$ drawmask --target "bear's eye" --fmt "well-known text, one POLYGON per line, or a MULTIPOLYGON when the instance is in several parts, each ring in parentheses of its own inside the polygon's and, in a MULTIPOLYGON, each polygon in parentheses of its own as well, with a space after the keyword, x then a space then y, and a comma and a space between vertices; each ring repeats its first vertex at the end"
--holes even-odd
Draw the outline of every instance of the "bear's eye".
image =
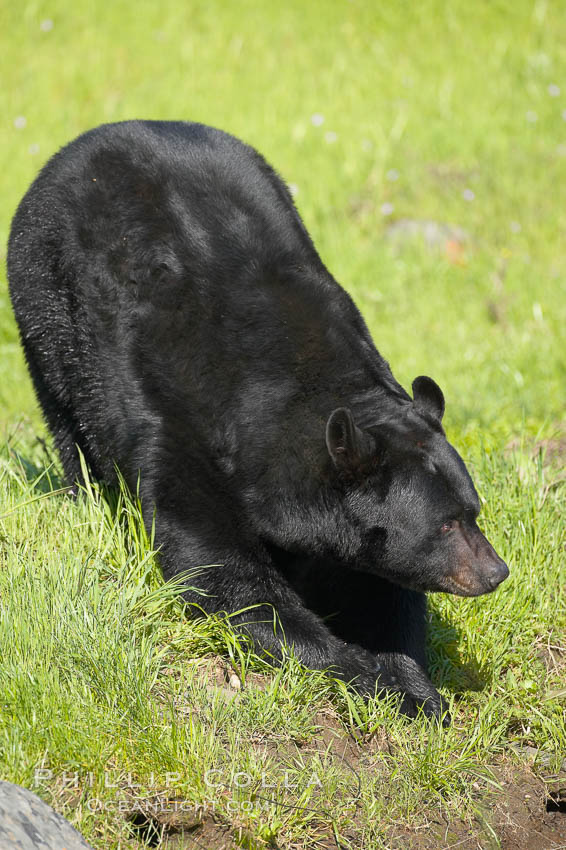
POLYGON ((443 534, 451 531, 455 529, 457 524, 457 520, 451 520, 444 522, 440 529, 443 534))

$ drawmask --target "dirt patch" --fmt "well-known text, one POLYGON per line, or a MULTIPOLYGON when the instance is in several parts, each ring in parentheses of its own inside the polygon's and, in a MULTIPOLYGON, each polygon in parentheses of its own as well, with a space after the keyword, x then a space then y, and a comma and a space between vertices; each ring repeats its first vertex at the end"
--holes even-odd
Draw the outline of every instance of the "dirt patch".
POLYGON ((207 659, 200 665, 197 675, 197 680, 211 693, 215 692, 229 700, 233 700, 243 689, 250 688, 265 690, 266 686, 266 676, 255 672, 247 671, 245 683, 240 679, 238 674, 227 660, 217 657, 207 659))
POLYGON ((428 171, 433 179, 444 185, 464 186, 473 182, 481 176, 479 169, 475 168, 464 169, 451 163, 431 163, 428 167, 428 171))
POLYGON ((545 641, 540 640, 535 644, 538 657, 544 665, 548 672, 560 675, 563 671, 566 664, 566 645, 551 642, 550 637, 545 641))
POLYGON ((470 241, 470 235, 462 228, 456 225, 432 220, 420 220, 401 218, 391 223, 386 230, 386 234, 389 239, 399 244, 421 240, 428 247, 435 250, 446 250, 449 243, 458 244, 462 247, 470 241))
POLYGON ((566 464, 566 433, 555 439, 551 439, 543 440, 536 444, 536 449, 535 453, 541 453, 544 457, 545 463, 550 466, 559 466, 562 470, 566 464))
MULTIPOLYGON (((460 818, 446 806, 416 812, 418 825, 384 825, 383 839, 388 850, 451 850, 457 848, 482 850, 566 850, 566 771, 560 775, 544 775, 545 763, 536 753, 542 776, 526 764, 522 768, 510 763, 492 767, 492 773, 500 786, 500 790, 483 790, 474 783, 475 813, 460 818)), ((238 847, 256 846, 257 838, 248 834, 238 823, 238 816, 230 823, 220 821, 208 812, 192 808, 186 812, 160 810, 147 801, 147 807, 138 799, 135 810, 125 815, 139 848, 160 847, 166 850, 233 850, 238 847)), ((316 716, 321 735, 308 741, 263 742, 263 746, 284 763, 297 754, 307 762, 318 756, 329 759, 347 775, 337 786, 338 798, 344 806, 347 799, 353 821, 344 834, 348 847, 370 850, 370 846, 360 843, 360 835, 356 826, 359 776, 374 752, 390 748, 385 729, 362 745, 345 732, 338 719, 325 713, 316 716)), ((311 846, 320 850, 340 850, 330 828, 331 813, 313 799, 311 803, 313 816, 320 826, 311 846)), ((526 761, 533 761, 530 752, 516 753, 526 761)), ((291 795, 284 800, 290 804, 296 802, 291 795)))
POLYGON ((407 245, 421 243, 432 252, 442 254, 453 265, 466 265, 471 242, 470 235, 462 228, 452 224, 428 220, 417 220, 402 218, 388 224, 385 233, 386 237, 395 248, 400 249, 407 245))
MULTIPOLYGON (((514 758, 522 761, 523 767, 506 760, 491 769, 501 789, 499 791, 470 779, 474 805, 461 814, 447 801, 415 813, 415 823, 383 823, 381 833, 384 844, 389 850, 449 850, 453 848, 488 850, 566 850, 566 761, 562 767, 563 775, 549 776, 549 771, 557 768, 549 758, 531 748, 516 748, 514 758)), ((370 850, 371 844, 365 844, 360 836, 366 828, 360 805, 364 772, 368 769, 381 775, 380 786, 384 795, 394 798, 395 788, 389 785, 387 759, 376 759, 375 754, 387 752, 394 756, 395 744, 389 740, 387 727, 380 727, 373 736, 359 741, 347 731, 334 709, 328 706, 313 718, 318 734, 301 739, 284 735, 250 740, 249 747, 266 752, 282 770, 302 762, 306 771, 315 770, 319 759, 327 766, 337 768, 335 796, 332 802, 315 794, 304 804, 301 785, 296 792, 285 787, 277 789, 278 805, 292 809, 299 806, 309 813, 311 848, 321 850, 341 850, 330 827, 338 811, 343 815, 345 847, 370 850)), ((262 844, 256 835, 248 833, 249 822, 236 814, 232 817, 197 806, 185 811, 156 809, 151 800, 135 800, 136 807, 125 815, 133 840, 138 848, 159 847, 169 850, 233 850, 238 847, 255 847, 262 844)), ((265 678, 255 674, 244 685, 235 675, 230 665, 219 659, 209 659, 200 672, 204 687, 220 690, 229 699, 238 699, 247 687, 265 687, 265 678)), ((553 644, 548 647, 548 665, 560 664, 563 647, 553 644)), ((280 847, 290 847, 284 840, 280 847)), ((271 799, 267 791, 266 804, 271 799)))
POLYGON ((230 828, 216 823, 210 819, 206 819, 198 828, 193 831, 182 833, 168 837, 162 845, 163 850, 235 850, 236 846, 233 840, 230 828))
POLYGON ((566 846, 566 776, 543 778, 537 777, 526 767, 522 772, 509 769, 499 778, 505 791, 496 798, 494 813, 491 820, 500 841, 503 850, 548 850, 566 846))
MULTIPOLYGON (((430 816, 417 828, 395 826, 385 838, 387 846, 393 850, 451 850, 457 848, 480 850, 558 850, 566 847, 566 777, 546 779, 536 777, 529 769, 499 768, 494 771, 503 791, 490 793, 478 806, 477 815, 471 822, 456 818, 448 818, 444 812, 430 812, 430 816)), ((246 838, 238 831, 209 817, 195 820, 194 816, 142 815, 138 813, 132 828, 142 847, 160 847, 164 850, 234 850, 246 838)), ((337 848, 334 838, 320 835, 319 848, 337 848)), ((353 833, 351 839, 357 841, 353 833)))
POLYGON ((156 812, 151 805, 146 810, 139 808, 128 816, 132 836, 138 840, 142 848, 158 847, 162 850, 233 850, 236 846, 234 842, 231 827, 218 823, 212 817, 200 817, 194 814, 156 812))
POLYGON ((492 770, 501 787, 501 791, 491 791, 478 803, 476 816, 469 822, 462 819, 448 817, 446 813, 430 813, 428 823, 413 830, 409 828, 395 828, 388 839, 388 846, 393 850, 449 850, 499 850, 563 850, 566 846, 566 774, 561 777, 538 777, 527 767, 522 769, 512 766, 503 768, 499 766, 492 770))
MULTIPOLYGON (((544 466, 563 472, 566 465, 566 431, 563 426, 559 426, 553 438, 544 439, 536 442, 528 448, 530 455, 534 458, 541 457, 544 466)), ((521 442, 516 439, 509 442, 506 447, 506 452, 511 453, 521 449, 521 442)), ((559 480, 564 480, 563 476, 559 480)))

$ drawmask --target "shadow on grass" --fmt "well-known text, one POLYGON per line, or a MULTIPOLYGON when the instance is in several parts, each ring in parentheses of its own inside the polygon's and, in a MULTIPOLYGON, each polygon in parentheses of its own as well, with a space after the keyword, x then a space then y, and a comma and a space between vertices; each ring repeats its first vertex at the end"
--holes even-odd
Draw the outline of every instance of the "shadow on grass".
MULTIPOLYGON (((424 607, 421 595, 408 591, 375 575, 351 570, 325 562, 305 561, 297 557, 290 568, 286 563, 287 556, 281 555, 280 567, 302 598, 306 606, 323 618, 331 631, 342 640, 360 645, 371 652, 410 652, 411 645, 417 656, 425 641, 423 623, 424 607)), ((480 691, 489 684, 491 673, 473 659, 463 659, 460 650, 465 641, 455 624, 438 610, 431 599, 428 606, 426 639, 429 673, 433 684, 459 695, 469 691, 480 691)))
POLYGON ((445 688, 457 696, 473 691, 481 691, 488 686, 491 678, 490 672, 484 668, 474 658, 462 659, 459 649, 463 642, 461 633, 452 622, 436 609, 430 605, 429 609, 428 648, 429 670, 431 678, 435 687, 445 688))
POLYGON ((35 443, 41 448, 41 455, 33 459, 21 453, 8 442, 6 446, 6 453, 8 457, 20 471, 22 480, 29 484, 32 489, 38 493, 45 494, 62 491, 66 489, 71 490, 64 478, 57 459, 52 453, 46 442, 38 436, 35 443))

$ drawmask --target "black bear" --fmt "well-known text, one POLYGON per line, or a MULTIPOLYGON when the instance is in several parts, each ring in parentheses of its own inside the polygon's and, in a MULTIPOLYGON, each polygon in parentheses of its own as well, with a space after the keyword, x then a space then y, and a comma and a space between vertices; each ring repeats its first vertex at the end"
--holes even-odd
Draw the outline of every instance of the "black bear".
POLYGON ((443 393, 429 377, 415 378, 412 399, 395 380, 353 302, 324 266, 283 182, 255 150, 226 133, 196 123, 131 121, 99 127, 79 137, 49 160, 21 202, 12 224, 8 255, 10 292, 31 377, 70 483, 81 478, 78 447, 95 477, 114 483, 118 466, 131 488, 139 483, 145 520, 155 525, 164 577, 201 565, 213 565, 198 578, 205 595, 186 595, 210 612, 238 612, 233 621, 250 635, 258 649, 279 660, 285 642, 308 667, 326 669, 368 695, 383 687, 400 693, 404 712, 440 715, 443 703, 425 673, 425 590, 473 596, 494 590, 509 571, 475 524, 481 505, 464 463, 443 435, 443 393))

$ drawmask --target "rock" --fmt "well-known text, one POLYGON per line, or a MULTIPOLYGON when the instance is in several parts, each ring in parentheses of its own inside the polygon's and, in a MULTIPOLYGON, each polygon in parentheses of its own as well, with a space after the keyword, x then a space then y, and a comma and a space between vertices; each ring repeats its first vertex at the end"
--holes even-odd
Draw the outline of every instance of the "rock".
POLYGON ((68 821, 28 789, 0 780, 0 850, 55 850, 92 850, 92 848, 68 822, 68 821))
POLYGON ((242 686, 241 681, 237 674, 233 672, 229 675, 228 683, 230 687, 234 690, 240 690, 242 686))

